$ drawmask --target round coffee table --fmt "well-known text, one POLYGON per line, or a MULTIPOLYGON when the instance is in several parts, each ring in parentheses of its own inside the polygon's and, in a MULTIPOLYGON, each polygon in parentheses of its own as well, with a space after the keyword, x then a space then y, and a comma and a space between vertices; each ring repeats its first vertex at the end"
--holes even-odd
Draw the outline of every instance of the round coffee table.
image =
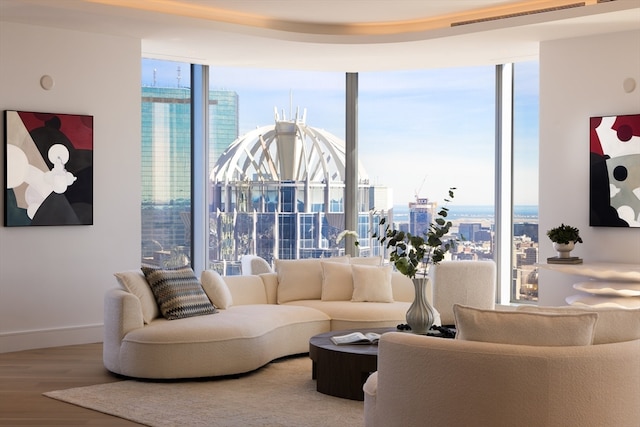
POLYGON ((377 344, 358 344, 336 345, 329 339, 333 336, 345 335, 352 332, 375 332, 380 334, 398 330, 394 328, 376 328, 374 329, 365 329, 338 331, 332 331, 314 336, 310 339, 309 350, 309 355, 313 362, 312 376, 317 382, 317 391, 328 395, 355 400, 364 400, 363 385, 371 373, 377 370, 377 360, 378 348, 377 344))

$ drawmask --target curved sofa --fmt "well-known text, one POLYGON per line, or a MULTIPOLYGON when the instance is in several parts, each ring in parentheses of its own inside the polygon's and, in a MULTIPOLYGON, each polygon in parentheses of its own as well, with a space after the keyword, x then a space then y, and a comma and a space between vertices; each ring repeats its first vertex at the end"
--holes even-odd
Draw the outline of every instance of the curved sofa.
POLYGON ((143 274, 139 271, 128 271, 115 274, 121 287, 109 290, 105 296, 103 362, 108 371, 131 377, 156 379, 189 378, 238 374, 254 370, 279 357, 309 352, 309 337, 332 330, 389 327, 405 322, 405 315, 414 295, 413 284, 407 277, 395 272, 391 273, 391 288, 394 302, 354 302, 350 300, 325 300, 322 293, 322 272, 318 278, 319 261, 300 260, 300 266, 307 276, 278 273, 222 277, 212 271, 205 271, 201 276, 201 283, 207 295, 217 308, 217 313, 174 320, 168 320, 162 317, 143 274), (287 282, 288 290, 283 290, 283 282, 287 282))
MULTIPOLYGON (((571 427, 602 426, 637 427, 640 421, 640 311, 614 312, 599 312, 592 345, 529 345, 457 339, 442 339, 395 332, 384 334, 379 343, 378 371, 369 377, 365 384, 365 426, 476 426, 571 427)), ((550 317, 578 311, 563 308, 550 310, 550 317)))

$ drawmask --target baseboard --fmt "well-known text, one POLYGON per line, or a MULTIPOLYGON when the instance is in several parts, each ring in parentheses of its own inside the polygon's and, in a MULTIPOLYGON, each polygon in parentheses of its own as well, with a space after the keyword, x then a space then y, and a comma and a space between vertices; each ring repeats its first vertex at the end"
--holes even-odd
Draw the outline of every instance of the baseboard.
POLYGON ((12 352, 33 349, 100 342, 103 342, 103 324, 94 324, 69 327, 11 332, 0 333, 0 353, 12 352))

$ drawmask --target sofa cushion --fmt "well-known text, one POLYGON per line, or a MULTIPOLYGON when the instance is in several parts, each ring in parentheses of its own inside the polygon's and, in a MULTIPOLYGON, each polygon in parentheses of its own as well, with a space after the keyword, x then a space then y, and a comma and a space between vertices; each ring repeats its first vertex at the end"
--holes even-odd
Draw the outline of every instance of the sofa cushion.
POLYGON ((595 326, 595 331, 593 344, 600 344, 629 341, 640 339, 640 309, 623 309, 608 307, 595 308, 567 306, 555 307, 521 305, 516 310, 536 313, 559 314, 594 312, 598 314, 598 320, 595 326))
POLYGON ((331 321, 331 330, 346 330, 391 327, 395 327, 399 324, 406 322, 406 313, 411 303, 407 302, 380 303, 372 302, 332 301, 310 300, 300 300, 286 303, 285 306, 301 306, 313 308, 327 314, 331 321))
POLYGON ((391 282, 392 269, 390 265, 380 267, 363 265, 352 265, 353 289, 353 294, 351 300, 355 302, 393 302, 393 296, 391 282))
POLYGON ((204 270, 201 275, 201 282, 203 289, 214 306, 220 309, 226 309, 233 305, 233 299, 229 288, 220 274, 213 270, 204 270))
POLYGON ((350 257, 349 259, 349 263, 352 264, 362 265, 381 266, 382 264, 382 257, 380 256, 372 256, 368 257, 350 257))
MULTIPOLYGON (((233 305, 264 304, 268 304, 269 302, 265 283, 262 279, 262 276, 276 275, 273 273, 264 273, 266 274, 245 276, 239 275, 225 276, 224 280, 230 292, 233 299, 233 305)), ((275 297, 273 302, 275 304, 275 297)))
POLYGON ((278 303, 283 303, 296 300, 321 299, 322 289, 322 272, 321 261, 328 262, 335 262, 348 263, 348 257, 338 257, 318 259, 278 260, 275 261, 275 266, 278 277, 278 284, 277 297, 278 303))
POLYGON ((351 265, 347 264, 327 262, 321 262, 322 271, 323 275, 321 299, 324 301, 348 301, 352 298, 353 290, 353 282, 351 265))
POLYGON ((453 308, 456 322, 457 335, 455 339, 507 344, 539 346, 583 346, 593 344, 595 325, 598 319, 598 313, 588 313, 546 314, 511 311, 501 311, 478 309, 471 307, 454 304, 453 308))
POLYGON ((160 316, 160 311, 155 299, 154 295, 143 273, 139 270, 130 270, 132 271, 127 271, 115 273, 115 276, 120 285, 140 300, 142 311, 143 320, 146 325, 152 320, 160 316))
POLYGON ((163 316, 170 320, 216 313, 216 309, 212 304, 203 289, 199 281, 190 267, 185 267, 166 269, 146 267, 142 267, 143 272, 155 297, 157 303, 163 316))

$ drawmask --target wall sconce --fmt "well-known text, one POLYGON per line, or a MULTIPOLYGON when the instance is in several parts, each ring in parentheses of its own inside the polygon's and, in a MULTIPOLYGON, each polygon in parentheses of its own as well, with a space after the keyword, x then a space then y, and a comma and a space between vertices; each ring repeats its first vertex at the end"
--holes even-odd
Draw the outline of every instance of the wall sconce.
POLYGON ((630 93, 634 91, 636 87, 636 83, 635 79, 631 78, 626 78, 623 82, 623 88, 626 93, 630 93))
POLYGON ((54 86, 55 83, 53 79, 50 75, 43 75, 40 80, 40 84, 43 89, 46 90, 51 90, 54 86))

